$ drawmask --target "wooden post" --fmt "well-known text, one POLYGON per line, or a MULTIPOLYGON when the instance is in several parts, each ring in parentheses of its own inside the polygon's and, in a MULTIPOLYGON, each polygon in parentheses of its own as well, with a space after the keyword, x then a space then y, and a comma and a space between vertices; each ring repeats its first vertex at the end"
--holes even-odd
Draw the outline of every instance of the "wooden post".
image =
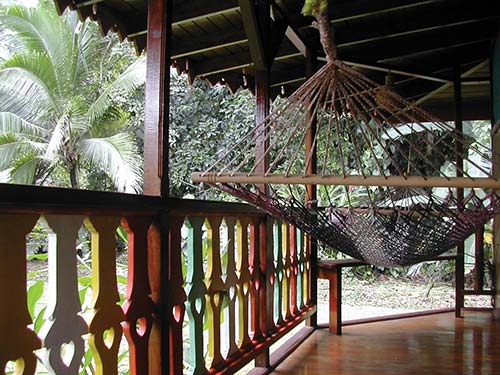
MULTIPOLYGON (((492 140, 493 176, 500 179, 500 133, 497 126, 500 122, 500 107, 499 103, 500 97, 500 34, 499 34, 491 55, 490 72, 491 77, 492 117, 492 140)), ((496 318, 500 318, 500 215, 495 215, 493 222, 493 255, 494 279, 493 281, 495 293, 493 297, 495 313, 496 318)))
MULTIPOLYGON (((270 107, 269 84, 269 69, 259 70, 255 72, 255 91, 256 109, 255 118, 258 136, 256 140, 256 147, 255 152, 257 161, 263 159, 258 163, 257 163, 255 171, 258 173, 265 173, 269 166, 268 154, 266 156, 266 150, 269 145, 269 143, 266 137, 268 132, 264 130, 265 128, 265 118, 269 115, 270 107)), ((267 189, 266 185, 258 185, 260 190, 267 193, 267 189)))
MULTIPOLYGON (((270 68, 271 64, 269 51, 270 41, 268 37, 271 29, 270 6, 268 2, 250 0, 254 6, 253 11, 247 11, 244 23, 249 41, 252 58, 256 68, 255 75, 255 95, 256 105, 255 120, 259 136, 256 140, 256 147, 255 152, 256 160, 262 159, 256 166, 256 170, 265 173, 269 166, 269 160, 266 152, 269 142, 266 138, 268 132, 265 128, 265 120, 270 112, 270 68), (251 29, 247 26, 252 25, 251 29)), ((265 335, 270 333, 272 317, 273 292, 268 284, 271 274, 267 266, 262 271, 266 281, 262 288, 260 308, 266 308, 266 312, 262 315, 261 324, 262 333, 265 335)), ((260 223, 260 241, 261 261, 265 265, 269 262, 268 255, 272 248, 272 237, 271 218, 267 217, 264 223, 260 223)), ((270 353, 268 348, 255 359, 255 366, 267 368, 270 366, 270 353)), ((268 194, 268 186, 263 184, 256 187, 264 193, 268 194)), ((242 0, 240 5, 246 2, 242 0)))
MULTIPOLYGON (((457 254, 455 266, 455 286, 456 290, 455 307, 455 317, 462 317, 462 309, 464 305, 464 243, 463 241, 457 245, 457 254)), ((458 65, 454 69, 454 88, 455 110, 455 127, 458 133, 462 134, 462 105, 461 84, 460 69, 458 65)), ((456 175, 458 177, 463 177, 462 169, 463 171, 463 144, 457 141, 456 148, 456 162, 457 166, 456 175)), ((457 188, 456 192, 458 201, 461 202, 464 198, 464 192, 463 188, 457 188)), ((462 209, 459 206, 458 209, 462 209)))
MULTIPOLYGON (((308 155, 311 154, 311 157, 306 169, 307 174, 317 174, 317 151, 314 142, 316 134, 316 119, 312 117, 314 113, 310 113, 307 120, 310 125, 307 129, 305 143, 305 148, 306 160, 308 155)), ((311 269, 309 281, 310 285, 310 302, 313 306, 317 304, 317 277, 318 245, 317 241, 308 236, 310 252, 311 269)), ((308 49, 306 51, 306 78, 311 77, 315 72, 317 68, 317 56, 308 49)), ((317 185, 310 184, 306 186, 306 201, 311 208, 317 207, 317 185)), ((310 326, 317 327, 317 314, 313 314, 308 320, 307 322, 310 326)))
POLYGON ((475 261, 474 284, 474 291, 482 291, 484 286, 484 229, 485 229, 483 224, 475 233, 475 261))
MULTIPOLYGON (((170 75, 170 41, 172 17, 172 6, 173 0, 149 0, 148 5, 147 62, 145 101, 144 158, 144 194, 165 197, 169 196, 168 150, 170 75)), ((171 343, 172 336, 177 338, 178 331, 174 329, 174 336, 167 334, 171 321, 172 311, 171 306, 175 306, 176 312, 179 316, 184 316, 184 304, 178 302, 184 299, 183 290, 171 291, 172 287, 182 289, 180 284, 170 285, 169 280, 169 225, 171 224, 163 214, 160 219, 160 233, 159 252, 154 253, 155 259, 150 259, 151 264, 160 264, 160 290, 159 301, 161 340, 161 374, 171 374, 171 369, 178 370, 179 359, 172 359, 172 353, 177 354, 176 348, 171 348, 170 345, 179 345, 175 342, 171 343)), ((174 229, 178 228, 179 222, 175 221, 174 229)), ((171 251, 181 251, 177 247, 171 251)), ((174 255, 170 259, 177 259, 174 255)))
POLYGON ((145 104, 144 165, 144 195, 159 195, 167 197, 169 192, 168 157, 168 140, 170 69, 170 45, 169 40, 171 33, 171 18, 172 0, 153 0, 148 2, 147 64, 145 104))

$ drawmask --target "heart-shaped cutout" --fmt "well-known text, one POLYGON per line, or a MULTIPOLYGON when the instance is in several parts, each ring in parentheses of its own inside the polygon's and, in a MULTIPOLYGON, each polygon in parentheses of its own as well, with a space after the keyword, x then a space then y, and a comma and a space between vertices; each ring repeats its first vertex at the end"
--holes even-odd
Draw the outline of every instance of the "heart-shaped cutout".
POLYGON ((115 336, 115 332, 113 327, 111 327, 103 332, 103 340, 104 344, 108 350, 112 348, 114 342, 115 336))
POLYGON ((136 331, 139 336, 142 337, 145 335, 147 328, 147 319, 143 317, 140 318, 136 320, 136 331))
POLYGON ((24 373, 25 363, 23 358, 18 358, 17 360, 13 361, 8 361, 5 366, 4 371, 3 373, 7 374, 11 373, 16 374, 22 374, 24 373))
POLYGON ((173 307, 173 309, 172 313, 175 321, 178 323, 181 321, 182 315, 182 310, 181 306, 177 305, 173 307))
POLYGON ((73 359, 75 352, 75 345, 73 341, 72 341, 68 343, 63 343, 60 348, 60 355, 63 362, 66 366, 67 367, 69 367, 73 359))

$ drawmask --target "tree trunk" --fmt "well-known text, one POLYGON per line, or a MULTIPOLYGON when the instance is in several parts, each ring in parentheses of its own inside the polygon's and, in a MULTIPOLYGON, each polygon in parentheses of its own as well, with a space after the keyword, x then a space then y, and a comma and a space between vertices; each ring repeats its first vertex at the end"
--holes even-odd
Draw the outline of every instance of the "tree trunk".
POLYGON ((77 189, 79 188, 78 179, 77 166, 72 166, 70 169, 70 183, 72 188, 77 189))
POLYGON ((327 61, 330 62, 335 60, 337 56, 336 47, 333 41, 331 26, 326 13, 321 12, 316 15, 316 27, 319 31, 320 35, 320 41, 322 45, 326 55, 327 61))

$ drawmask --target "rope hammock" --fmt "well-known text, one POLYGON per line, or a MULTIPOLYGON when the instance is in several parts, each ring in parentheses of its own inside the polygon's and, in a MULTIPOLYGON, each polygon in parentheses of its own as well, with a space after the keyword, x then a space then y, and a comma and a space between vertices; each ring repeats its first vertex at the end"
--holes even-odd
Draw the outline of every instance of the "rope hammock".
POLYGON ((350 256, 378 266, 395 266, 408 265, 431 259, 451 249, 464 240, 500 211, 500 204, 495 191, 500 185, 491 173, 491 151, 445 122, 441 121, 403 98, 386 86, 382 86, 337 60, 331 48, 326 48, 328 62, 285 101, 276 106, 264 121, 222 154, 219 160, 206 171, 193 174, 193 181, 211 184, 268 212, 279 219, 286 220, 325 244, 350 256), (317 184, 317 195, 312 192, 317 184))

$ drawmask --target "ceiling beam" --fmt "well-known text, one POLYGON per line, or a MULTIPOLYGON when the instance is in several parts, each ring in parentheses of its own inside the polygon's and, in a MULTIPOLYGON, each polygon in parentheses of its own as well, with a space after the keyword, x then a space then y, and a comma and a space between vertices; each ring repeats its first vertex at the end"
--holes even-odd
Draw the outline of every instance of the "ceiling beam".
MULTIPOLYGON (((195 65, 197 75, 202 77, 229 71, 251 67, 255 68, 249 52, 245 51, 240 53, 227 56, 223 56, 205 61, 201 61, 193 64, 195 65)), ((274 59, 278 61, 301 56, 301 53, 296 51, 294 48, 281 48, 274 59)))
POLYGON ((264 44, 264 37, 261 33, 261 27, 260 27, 255 4, 253 0, 238 0, 240 7, 243 24, 246 36, 247 36, 250 55, 253 63, 257 70, 265 70, 268 66, 268 58, 264 44))
POLYGON ((487 6, 481 6, 485 0, 477 0, 473 2, 468 1, 459 7, 452 3, 439 3, 430 11, 424 14, 418 13, 409 14, 408 17, 395 17, 391 14, 377 18, 377 27, 374 27, 373 21, 369 22, 362 20, 362 22, 350 22, 335 26, 335 39, 337 44, 346 46, 364 43, 368 43, 390 37, 410 35, 416 33, 442 30, 444 32, 450 27, 488 20, 499 16, 487 6))
MULTIPOLYGON (((342 60, 346 64, 353 67, 363 68, 364 69, 383 72, 389 73, 397 75, 404 76, 442 83, 452 82, 451 80, 435 75, 422 74, 417 72, 412 72, 379 64, 373 63, 364 63, 342 60)), ((326 61, 326 57, 319 57, 318 59, 321 61, 326 61)))
MULTIPOLYGON (((329 18, 335 26, 335 23, 349 21, 378 16, 385 14, 397 12, 408 9, 408 10, 445 2, 446 0, 406 0, 408 1, 394 0, 377 1, 369 0, 353 0, 343 2, 329 8, 329 18)), ((313 18, 300 15, 300 9, 296 9, 292 12, 298 16, 290 17, 291 24, 297 27, 311 27, 313 18)))
POLYGON ((277 70, 273 70, 271 74, 270 87, 278 87, 287 83, 300 81, 305 79, 306 73, 305 61, 304 64, 301 64, 289 69, 283 70, 284 69, 277 70))
POLYGON ((174 59, 206 52, 217 49, 231 46, 246 43, 248 40, 244 31, 242 30, 228 29, 228 30, 217 32, 216 36, 213 34, 205 35, 200 37, 194 38, 193 37, 180 39, 174 39, 172 42, 172 58, 174 59))
MULTIPOLYGON (((239 10, 238 4, 236 0, 198 1, 194 1, 176 0, 173 5, 172 24, 173 27, 215 15, 221 15, 239 10)), ((136 30, 127 35, 129 38, 148 33, 147 32, 147 26, 145 23, 140 30, 136 30)), ((123 19, 129 19, 127 20, 138 18, 136 13, 132 13, 127 17, 123 19)))
POLYGON ((338 46, 338 50, 339 58, 344 60, 363 61, 367 61, 388 62, 394 59, 428 53, 437 52, 462 45, 477 43, 495 37, 498 29, 498 19, 492 20, 485 20, 480 23, 472 22, 465 25, 458 25, 449 28, 447 32, 426 31, 407 35, 398 35, 387 37, 382 40, 374 41, 367 43, 345 46, 338 46))
POLYGON ((482 42, 452 47, 437 54, 423 54, 417 55, 410 59, 401 58, 388 61, 386 65, 397 67, 405 67, 400 69, 412 72, 416 71, 422 74, 436 75, 453 80, 452 72, 448 70, 458 63, 463 66, 469 64, 475 64, 486 59, 489 55, 491 41, 487 40, 482 42))
POLYGON ((214 1, 198 0, 197 1, 175 0, 173 7, 172 19, 173 25, 177 25, 203 18, 209 17, 213 15, 222 14, 235 11, 239 9, 238 2, 237 0, 218 0, 214 1))
MULTIPOLYGON (((419 105, 426 102, 430 99, 434 97, 443 91, 449 88, 454 84, 452 83, 447 83, 429 93, 416 101, 416 104, 419 105)), ((462 78, 466 78, 473 74, 479 70, 489 65, 489 60, 485 60, 472 68, 467 70, 467 71, 462 73, 460 76, 462 78)))
POLYGON ((388 39, 392 39, 404 37, 404 38, 417 36, 418 37, 423 34, 440 33, 444 34, 448 33, 452 33, 456 30, 460 30, 463 28, 476 28, 482 24, 489 21, 498 22, 498 16, 488 16, 478 19, 467 19, 454 23, 437 25, 424 28, 419 28, 388 34, 384 34, 367 38, 353 38, 349 41, 337 40, 337 48, 343 48, 362 45, 363 44, 370 44, 376 42, 382 42, 388 39), (442 30, 444 29, 452 29, 450 30, 442 30))

